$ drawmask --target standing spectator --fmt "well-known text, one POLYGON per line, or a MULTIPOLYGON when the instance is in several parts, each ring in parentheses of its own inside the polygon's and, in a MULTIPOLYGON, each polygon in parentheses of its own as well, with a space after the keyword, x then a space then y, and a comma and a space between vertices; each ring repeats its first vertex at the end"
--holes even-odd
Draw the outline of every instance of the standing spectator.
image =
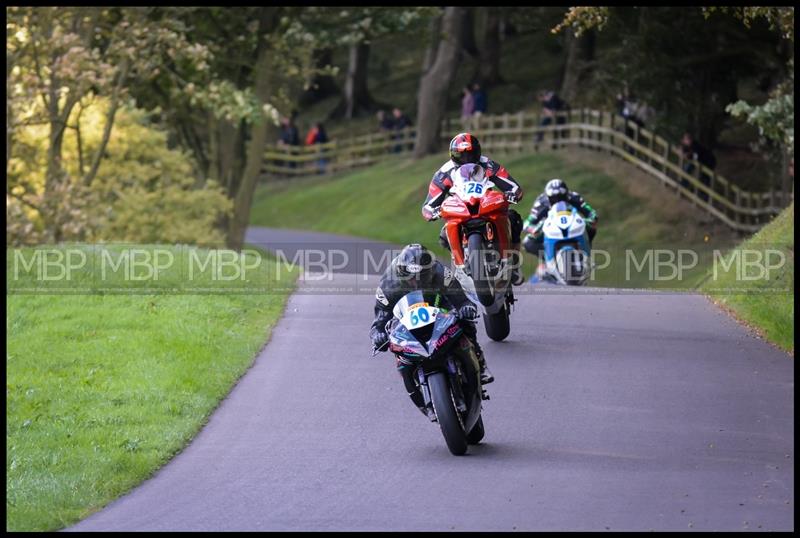
MULTIPOLYGON (((300 145, 299 133, 293 119, 295 115, 293 111, 292 117, 282 117, 280 121, 281 125, 280 130, 280 136, 277 144, 288 152, 286 153, 296 154, 295 148, 300 145)), ((295 168, 297 164, 293 161, 289 161, 287 162, 280 162, 276 164, 282 165, 286 164, 290 168, 295 168)))
MULTIPOLYGON (((403 140, 406 136, 404 129, 412 125, 412 123, 406 115, 399 108, 395 107, 393 111, 394 120, 393 124, 393 128, 395 132, 394 140, 403 140)), ((394 152, 399 154, 403 149, 403 144, 397 144, 394 148, 394 152)))
MULTIPOLYGON (((539 126, 544 127, 553 124, 555 119, 555 124, 564 124, 566 120, 563 116, 558 113, 566 108, 566 103, 557 95, 555 91, 549 91, 543 90, 538 93, 537 97, 542 105, 542 119, 539 126)), ((541 142, 544 136, 544 131, 538 131, 536 139, 537 146, 541 142)), ((557 134, 554 133, 553 139, 557 138, 557 134)), ((556 147, 554 142, 553 148, 556 147)))
POLYGON ((472 117, 475 111, 475 101, 474 96, 469 86, 465 86, 462 91, 463 93, 461 104, 462 105, 461 112, 462 125, 465 132, 472 130, 472 117))
MULTIPOLYGON (((322 123, 318 122, 312 125, 312 126, 307 134, 305 142, 306 146, 318 145, 328 142, 328 138, 324 127, 322 123)), ((324 175, 327 159, 323 158, 324 148, 319 148, 319 155, 320 157, 317 162, 319 173, 324 175)))
POLYGON ((378 122, 378 129, 382 132, 388 132, 393 130, 394 123, 392 119, 385 114, 387 113, 383 110, 379 110, 376 115, 378 122))
MULTIPOLYGON (((636 134, 631 122, 639 127, 643 127, 644 123, 639 113, 642 106, 633 94, 629 93, 627 85, 621 94, 617 94, 617 105, 618 113, 626 120, 623 130, 627 137, 633 139, 636 134)), ((623 147, 628 153, 635 154, 634 147, 623 141, 623 147)))
POLYGON ((487 95, 481 87, 479 83, 474 83, 472 87, 474 100, 474 115, 479 115, 487 113, 488 104, 487 99, 487 95))
POLYGON ((300 144, 298 130, 293 120, 293 119, 284 116, 281 120, 281 130, 279 142, 280 145, 289 146, 299 146, 300 144))
MULTIPOLYGON (((697 141, 689 132, 685 132, 681 140, 681 149, 684 160, 683 169, 687 174, 692 174, 695 170, 695 162, 696 162, 714 171, 716 164, 716 158, 712 151, 697 141)), ((710 185, 710 176, 701 170, 699 177, 701 182, 706 185, 710 185)), ((705 201, 708 201, 709 197, 706 192, 700 192, 699 197, 705 201)), ((683 178, 680 183, 685 187, 689 187, 689 182, 683 178)))

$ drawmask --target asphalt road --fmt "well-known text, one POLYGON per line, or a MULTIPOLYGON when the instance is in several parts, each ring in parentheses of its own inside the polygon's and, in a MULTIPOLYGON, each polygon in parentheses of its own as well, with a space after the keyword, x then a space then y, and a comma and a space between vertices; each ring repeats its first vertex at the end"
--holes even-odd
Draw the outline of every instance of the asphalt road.
MULTIPOLYGON (((507 342, 490 342, 481 329, 481 341, 496 379, 484 408, 485 440, 462 457, 451 456, 436 424, 429 423, 408 400, 389 353, 371 359, 367 333, 372 317, 373 293, 331 292, 357 286, 373 290, 378 278, 338 273, 330 278, 302 282, 266 347, 194 441, 149 481, 69 530, 119 531, 336 530, 794 530, 794 371, 792 358, 751 335, 701 295, 660 293, 642 294, 586 289, 553 294, 522 288, 507 342)), ((252 231, 260 240, 284 242, 283 232, 252 231)))

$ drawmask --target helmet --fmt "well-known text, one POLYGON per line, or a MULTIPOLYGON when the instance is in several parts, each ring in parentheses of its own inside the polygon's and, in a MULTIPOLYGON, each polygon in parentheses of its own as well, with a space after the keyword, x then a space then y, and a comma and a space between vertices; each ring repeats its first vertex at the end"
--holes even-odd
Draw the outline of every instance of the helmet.
POLYGON ((396 260, 395 269, 396 275, 402 279, 416 285, 418 289, 430 288, 433 280, 434 270, 434 262, 433 255, 425 247, 420 244, 409 244, 403 248, 396 260))
POLYGON ((469 163, 479 163, 481 155, 481 147, 477 138, 469 133, 460 133, 451 140, 449 148, 449 154, 454 163, 460 166, 469 163))
POLYGON ((546 185, 544 193, 548 198, 551 205, 561 201, 567 201, 568 188, 564 181, 560 179, 551 179, 546 185))

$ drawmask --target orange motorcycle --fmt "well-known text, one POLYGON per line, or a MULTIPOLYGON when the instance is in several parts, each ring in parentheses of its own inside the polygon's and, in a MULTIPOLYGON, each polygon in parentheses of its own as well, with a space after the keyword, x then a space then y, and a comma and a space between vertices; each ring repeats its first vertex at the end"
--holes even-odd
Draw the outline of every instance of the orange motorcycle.
POLYGON ((453 184, 437 215, 445 220, 445 229, 451 252, 455 275, 463 287, 468 298, 482 310, 485 328, 489 337, 497 341, 505 339, 510 331, 509 313, 514 301, 511 283, 512 268, 509 262, 511 251, 509 247, 511 229, 507 211, 511 202, 485 175, 483 168, 476 164, 466 164, 457 169, 452 176, 453 184))

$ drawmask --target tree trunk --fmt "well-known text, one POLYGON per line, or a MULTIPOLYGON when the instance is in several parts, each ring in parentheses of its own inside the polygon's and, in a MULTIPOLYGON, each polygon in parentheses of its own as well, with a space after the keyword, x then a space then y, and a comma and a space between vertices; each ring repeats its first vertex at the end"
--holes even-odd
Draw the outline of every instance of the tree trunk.
POLYGON ((237 158, 240 153, 240 147, 243 134, 239 128, 228 120, 223 119, 219 119, 216 123, 218 127, 217 135, 218 139, 217 147, 218 153, 215 157, 218 163, 219 169, 214 171, 219 182, 226 188, 231 196, 236 192, 237 187, 236 183, 242 172, 242 165, 241 160, 237 158))
POLYGON ((415 159, 431 153, 440 152, 440 135, 441 123, 446 110, 447 98, 461 56, 465 11, 464 7, 447 7, 442 18, 442 37, 434 63, 421 79, 417 117, 418 126, 414 154, 415 159))
MULTIPOLYGON (((252 125, 250 136, 245 149, 245 165, 235 193, 232 197, 233 205, 233 216, 228 220, 226 242, 228 248, 238 251, 242 250, 254 193, 262 167, 264 151, 268 140, 276 135, 276 127, 266 118, 262 117, 259 122, 252 125)), ((279 12, 281 8, 265 7, 262 12, 262 17, 259 34, 262 38, 255 67, 255 94, 260 103, 264 104, 270 101, 273 88, 273 53, 265 35, 274 29, 279 19, 279 12)))
POLYGON ((105 155, 106 149, 109 142, 115 118, 119 105, 119 94, 126 81, 129 67, 127 60, 123 60, 123 63, 119 73, 117 83, 113 89, 102 137, 100 145, 97 150, 88 174, 83 179, 84 186, 90 186, 96 176, 101 162, 105 155))
POLYGON ((351 119, 361 114, 374 112, 383 106, 372 98, 368 90, 368 81, 367 72, 370 49, 370 45, 363 41, 350 46, 348 71, 346 76, 343 99, 329 117, 334 118, 342 117, 347 119, 351 119))
POLYGON ((501 55, 500 26, 500 16, 496 8, 479 8, 485 20, 483 41, 479 56, 479 62, 476 77, 480 84, 485 88, 498 84, 503 82, 499 69, 501 55))
POLYGON ((580 40, 574 36, 571 30, 567 30, 564 34, 565 38, 565 61, 563 65, 560 89, 560 96, 569 103, 572 103, 577 95, 581 68, 580 51, 580 40))
POLYGON ((441 39, 440 32, 441 34, 442 15, 437 16, 432 18, 431 23, 430 37, 431 41, 427 49, 423 60, 422 71, 423 75, 432 67, 435 61, 437 54, 439 43, 441 39))
POLYGON ((472 7, 465 8, 465 14, 462 20, 462 35, 463 51, 473 58, 477 58, 479 53, 475 37, 475 10, 478 8, 472 7))
MULTIPOLYGON (((340 93, 340 91, 331 75, 324 74, 315 74, 312 78, 309 84, 309 88, 302 93, 298 102, 299 106, 306 107, 318 102, 323 99, 340 93)), ((329 47, 314 50, 313 54, 316 68, 320 70, 333 63, 333 49, 329 47)))

